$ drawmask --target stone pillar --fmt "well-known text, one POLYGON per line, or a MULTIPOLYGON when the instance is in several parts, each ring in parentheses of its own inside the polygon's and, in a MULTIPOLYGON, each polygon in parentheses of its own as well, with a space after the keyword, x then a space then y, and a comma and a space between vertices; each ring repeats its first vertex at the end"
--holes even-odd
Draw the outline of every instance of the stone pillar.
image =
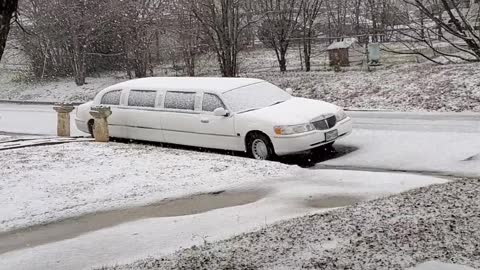
POLYGON ((56 104, 53 109, 57 112, 57 136, 64 137, 70 137, 71 133, 70 128, 70 113, 74 110, 74 106, 70 104, 56 104))
POLYGON ((109 136, 108 123, 107 119, 112 113, 110 107, 104 107, 100 106, 98 107, 92 107, 90 113, 94 118, 94 124, 93 131, 94 137, 96 142, 109 142, 109 136))

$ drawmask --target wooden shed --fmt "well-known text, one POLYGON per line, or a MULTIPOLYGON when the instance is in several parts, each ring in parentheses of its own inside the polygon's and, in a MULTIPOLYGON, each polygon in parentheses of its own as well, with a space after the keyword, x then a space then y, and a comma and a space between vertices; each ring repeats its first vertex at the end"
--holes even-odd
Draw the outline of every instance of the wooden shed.
POLYGON ((330 66, 349 66, 350 64, 350 58, 349 51, 354 45, 356 41, 355 39, 348 39, 346 40, 332 43, 327 49, 327 50, 329 54, 329 58, 330 66))

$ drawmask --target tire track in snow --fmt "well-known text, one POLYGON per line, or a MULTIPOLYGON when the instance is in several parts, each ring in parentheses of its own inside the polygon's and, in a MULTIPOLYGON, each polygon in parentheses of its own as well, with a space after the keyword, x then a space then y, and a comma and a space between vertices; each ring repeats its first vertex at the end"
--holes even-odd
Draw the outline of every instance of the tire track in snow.
POLYGON ((464 175, 431 170, 421 170, 403 169, 399 169, 376 167, 359 166, 339 165, 326 165, 320 163, 309 169, 316 170, 339 170, 352 171, 375 172, 398 173, 421 175, 437 177, 442 178, 446 178, 450 180, 454 180, 462 178, 473 179, 478 179, 478 176, 470 175, 464 175))
POLYGON ((3 151, 17 149, 42 146, 53 145, 63 144, 77 142, 88 142, 94 140, 90 138, 79 137, 67 138, 53 137, 48 138, 30 138, 16 139, 0 142, 0 151, 3 151))

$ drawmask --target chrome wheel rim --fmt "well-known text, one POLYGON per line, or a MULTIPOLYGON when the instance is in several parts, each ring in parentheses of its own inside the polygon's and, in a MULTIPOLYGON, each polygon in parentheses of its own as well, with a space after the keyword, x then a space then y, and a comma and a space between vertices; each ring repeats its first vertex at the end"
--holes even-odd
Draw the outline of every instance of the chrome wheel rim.
POLYGON ((257 139, 253 141, 252 146, 252 152, 255 159, 262 160, 266 160, 268 157, 268 150, 267 146, 264 141, 260 139, 257 139))

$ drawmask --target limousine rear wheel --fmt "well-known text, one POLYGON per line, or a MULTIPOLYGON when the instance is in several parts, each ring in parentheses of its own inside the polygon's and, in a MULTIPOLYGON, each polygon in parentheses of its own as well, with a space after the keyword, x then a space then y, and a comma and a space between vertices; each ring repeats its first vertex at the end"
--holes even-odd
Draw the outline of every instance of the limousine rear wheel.
POLYGON ((93 132, 94 126, 94 121, 93 119, 89 121, 87 125, 88 125, 88 130, 90 134, 92 137, 93 139, 94 135, 94 130, 93 132))
POLYGON ((249 134, 247 141, 247 149, 249 156, 258 160, 269 160, 273 159, 275 155, 274 153, 273 146, 268 136, 258 132, 249 134))

